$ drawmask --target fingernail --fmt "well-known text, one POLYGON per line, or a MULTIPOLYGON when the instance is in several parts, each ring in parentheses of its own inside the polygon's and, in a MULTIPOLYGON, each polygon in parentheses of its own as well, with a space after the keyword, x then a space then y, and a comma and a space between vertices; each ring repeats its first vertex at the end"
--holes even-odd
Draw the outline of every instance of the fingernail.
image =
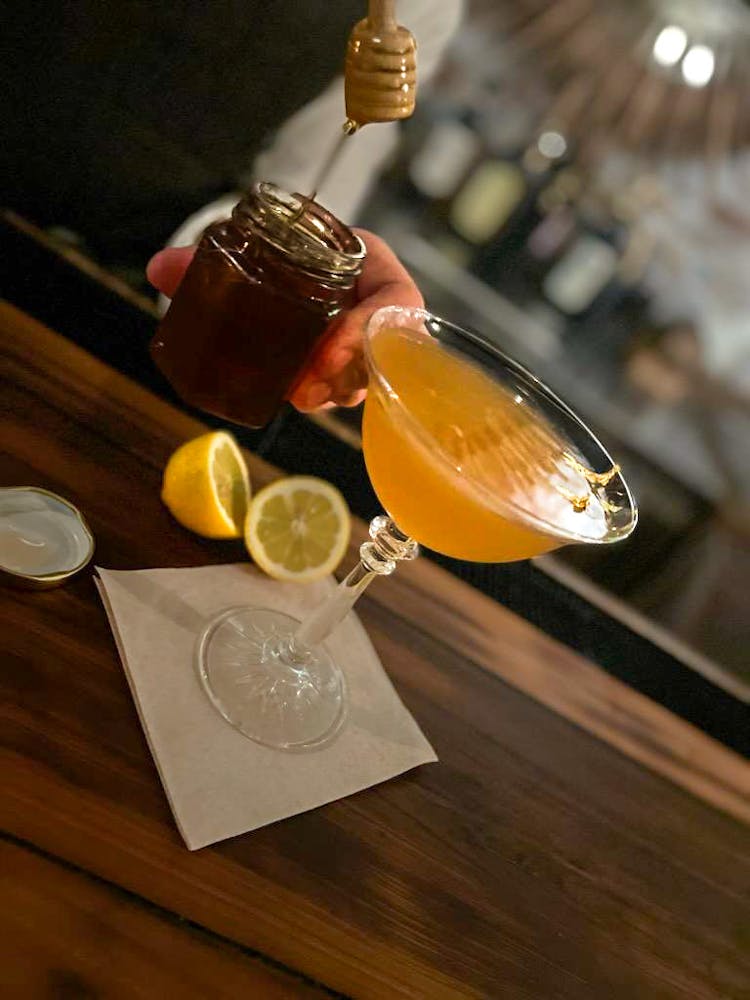
POLYGON ((331 386, 325 382, 315 382, 310 386, 305 395, 305 405, 310 408, 315 408, 320 406, 331 398, 331 386))
POLYGON ((343 407, 353 407, 359 405, 367 396, 366 390, 361 389, 350 393, 338 394, 334 397, 334 404, 343 407))

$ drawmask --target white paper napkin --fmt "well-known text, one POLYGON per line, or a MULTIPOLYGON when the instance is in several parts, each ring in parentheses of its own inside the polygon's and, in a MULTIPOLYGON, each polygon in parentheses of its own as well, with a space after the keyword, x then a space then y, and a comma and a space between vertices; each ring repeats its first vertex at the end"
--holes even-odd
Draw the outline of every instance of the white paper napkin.
POLYGON ((346 676, 350 706, 344 726, 333 742, 315 751, 292 753, 266 748, 246 738, 222 718, 206 696, 197 674, 195 644, 206 623, 226 608, 244 604, 279 609, 299 618, 322 601, 335 585, 330 579, 306 586, 269 580, 248 563, 195 568, 122 571, 99 569, 98 585, 144 731, 178 827, 188 847, 193 850, 322 805, 395 776, 418 765, 437 760, 433 750, 395 692, 359 620, 350 612, 327 643, 346 676))

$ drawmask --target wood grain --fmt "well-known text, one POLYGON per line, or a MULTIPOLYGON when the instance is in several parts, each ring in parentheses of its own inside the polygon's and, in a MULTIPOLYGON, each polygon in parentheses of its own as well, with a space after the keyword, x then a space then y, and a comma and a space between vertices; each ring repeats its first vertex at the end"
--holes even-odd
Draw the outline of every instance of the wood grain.
MULTIPOLYGON (((750 768, 740 757, 683 720, 592 665, 585 658, 548 637, 494 601, 424 560, 403 567, 386 585, 370 589, 368 597, 398 615, 436 627, 445 642, 572 721, 713 804, 750 822, 750 768), (495 636, 503 635, 503 652, 499 657, 495 636)), ((72 461, 77 462, 86 480, 95 477, 100 516, 119 523, 123 505, 142 506, 140 477, 160 471, 176 444, 206 430, 200 422, 180 412, 0 300, 0 330, 4 335, 4 363, 8 374, 7 419, 0 433, 0 447, 12 456, 15 441, 23 441, 30 452, 45 456, 7 482, 20 484, 25 473, 37 484, 63 481, 72 461), (65 427, 51 441, 40 416, 42 405, 54 409, 58 424, 62 414, 65 427), (84 448, 65 448, 65 438, 84 433, 84 425, 97 428, 84 448), (116 448, 116 462, 106 456, 106 448, 116 448), (97 418, 106 411, 106 422, 97 418)), ((213 544, 192 539, 174 525, 158 499, 158 487, 148 495, 149 515, 139 520, 139 534, 149 536, 135 560, 129 523, 116 554, 119 568, 223 562, 246 558, 242 544, 213 544)), ((257 456, 246 453, 253 483, 260 486, 281 474, 257 456)), ((366 526, 355 520, 346 568, 352 564, 367 533, 366 526)), ((68 489, 67 496, 87 511, 93 501, 68 489)))
POLYGON ((43 857, 16 843, 0 842, 0 884, 4 908, 3 961, 3 995, 7 1000, 37 998, 85 998, 104 997, 119 1000, 178 997, 182 1000, 213 998, 261 997, 265 1000, 323 999, 329 994, 239 949, 152 907, 116 888, 43 857))
MULTIPOLYGON (((89 574, 62 589, 39 594, 5 591, 0 608, 7 666, 0 677, 4 692, 2 825, 20 838, 347 994, 359 997, 624 998, 740 998, 750 982, 747 827, 698 798, 741 804, 741 761, 605 675, 587 662, 424 560, 370 590, 361 603, 360 615, 399 693, 431 739, 442 762, 331 805, 200 852, 186 852, 174 828, 89 574), (695 774, 695 796, 638 763, 640 757, 661 771, 668 760, 678 781, 695 774)), ((241 556, 234 543, 204 543, 172 524, 157 498, 160 468, 175 445, 202 427, 11 309, 0 309, 6 379, 3 476, 8 483, 31 482, 60 491, 82 507, 95 533, 100 564, 120 568, 233 561, 241 556)), ((276 472, 253 460, 253 478, 258 484, 276 472)))

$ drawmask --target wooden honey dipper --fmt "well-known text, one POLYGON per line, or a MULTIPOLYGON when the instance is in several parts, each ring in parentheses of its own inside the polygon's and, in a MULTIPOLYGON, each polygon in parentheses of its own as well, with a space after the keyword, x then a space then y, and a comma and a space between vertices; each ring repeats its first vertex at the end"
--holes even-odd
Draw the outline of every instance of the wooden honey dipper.
POLYGON ((345 104, 347 117, 338 140, 319 169, 310 194, 302 197, 299 208, 289 221, 295 222, 301 217, 306 205, 314 200, 320 187, 338 158, 346 138, 368 123, 391 122, 410 117, 414 110, 416 93, 416 42, 411 32, 396 23, 395 0, 369 0, 368 16, 355 25, 349 37, 345 62, 345 104))
POLYGON ((370 123, 396 121, 410 117, 414 110, 416 91, 416 42, 411 32, 396 23, 395 0, 369 0, 369 15, 356 24, 349 37, 345 63, 345 96, 347 120, 344 131, 351 131, 370 123))

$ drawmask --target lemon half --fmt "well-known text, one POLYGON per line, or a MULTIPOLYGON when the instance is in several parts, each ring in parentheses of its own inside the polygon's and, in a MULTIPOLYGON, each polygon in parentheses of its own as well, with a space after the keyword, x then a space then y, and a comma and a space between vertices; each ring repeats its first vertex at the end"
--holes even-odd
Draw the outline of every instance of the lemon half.
POLYGON ((224 430, 205 434, 185 443, 172 454, 165 468, 161 498, 175 518, 185 527, 205 537, 219 539, 237 538, 242 536, 250 495, 249 477, 246 463, 234 438, 224 430))
POLYGON ((249 553, 258 566, 275 579, 308 582, 332 573, 340 563, 346 551, 350 535, 351 519, 345 500, 334 485, 315 477, 293 476, 274 482, 260 490, 251 502, 245 526, 245 542, 249 553))

